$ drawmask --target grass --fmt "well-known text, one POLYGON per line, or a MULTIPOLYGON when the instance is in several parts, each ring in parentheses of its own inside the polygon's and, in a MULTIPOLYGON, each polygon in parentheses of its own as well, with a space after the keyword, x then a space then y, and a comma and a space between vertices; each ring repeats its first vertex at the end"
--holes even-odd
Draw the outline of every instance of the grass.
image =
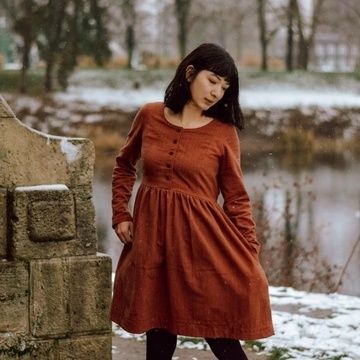
MULTIPOLYGON (((0 92, 8 92, 15 93, 19 92, 20 75, 20 71, 16 70, 0 70, 0 92)), ((29 71, 27 78, 27 82, 28 92, 29 95, 39 95, 44 93, 43 82, 44 84, 44 72, 41 70, 36 70, 32 71, 29 71)))
POLYGON ((294 358, 289 355, 289 350, 285 348, 281 348, 275 347, 271 349, 268 356, 268 360, 281 360, 294 358))
POLYGON ((260 351, 265 350, 265 347, 262 342, 255 340, 248 340, 246 341, 245 342, 245 346, 256 352, 260 351))

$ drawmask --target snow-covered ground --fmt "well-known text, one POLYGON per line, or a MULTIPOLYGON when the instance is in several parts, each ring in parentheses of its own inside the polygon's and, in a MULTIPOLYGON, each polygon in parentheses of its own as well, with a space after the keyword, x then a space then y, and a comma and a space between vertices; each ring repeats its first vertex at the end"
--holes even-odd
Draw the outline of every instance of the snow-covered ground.
MULTIPOLYGON (((269 108, 295 108, 311 106, 330 107, 360 107, 360 93, 343 91, 329 88, 325 89, 298 89, 294 87, 286 86, 278 86, 272 85, 259 88, 245 89, 240 92, 240 102, 243 107, 248 109, 269 108)), ((122 89, 83 87, 70 87, 66 93, 56 93, 55 98, 62 101, 80 101, 92 103, 104 106, 114 106, 126 110, 133 110, 139 107, 146 102, 158 101, 162 101, 163 97, 164 89, 147 87, 136 90, 134 89, 122 89)))
MULTIPOLYGON (((284 349, 283 359, 291 358, 300 360, 319 359, 325 359, 360 360, 360 298, 336 294, 329 295, 303 292, 284 287, 270 287, 271 302, 273 309, 273 317, 276 335, 266 339, 261 339, 253 345, 254 349, 267 353, 273 352, 277 349, 284 349)), ((184 341, 179 337, 178 343, 180 347, 197 348, 202 349, 208 346, 202 341, 198 342, 184 341)), ((116 334, 124 338, 132 338, 144 340, 144 334, 138 335, 129 334, 114 324, 113 329, 116 334)))

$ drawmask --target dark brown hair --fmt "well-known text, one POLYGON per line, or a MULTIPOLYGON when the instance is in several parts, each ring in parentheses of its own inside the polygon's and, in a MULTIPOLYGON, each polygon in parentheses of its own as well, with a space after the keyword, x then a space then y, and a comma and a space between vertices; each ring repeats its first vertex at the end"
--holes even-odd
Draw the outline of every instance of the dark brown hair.
POLYGON ((203 112, 204 115, 216 118, 221 121, 235 125, 240 130, 244 128, 244 119, 239 102, 239 81, 237 69, 233 59, 227 51, 218 45, 211 43, 204 43, 196 48, 191 52, 182 60, 177 69, 174 77, 166 89, 164 99, 164 104, 176 113, 181 112, 186 103, 191 99, 191 95, 189 83, 186 79, 186 68, 190 65, 194 66, 193 79, 201 70, 207 70, 213 72, 219 76, 224 77, 230 85, 224 94, 221 100, 207 110, 203 112))

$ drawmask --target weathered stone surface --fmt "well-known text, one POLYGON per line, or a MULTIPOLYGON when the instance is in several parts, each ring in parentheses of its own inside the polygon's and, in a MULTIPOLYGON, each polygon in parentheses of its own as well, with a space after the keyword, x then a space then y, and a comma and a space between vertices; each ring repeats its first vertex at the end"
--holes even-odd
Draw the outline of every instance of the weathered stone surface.
POLYGON ((30 357, 31 360, 58 360, 58 346, 57 341, 51 340, 46 340, 42 341, 31 341, 29 345, 31 346, 30 357))
POLYGON ((74 204, 72 196, 70 192, 61 192, 56 200, 47 200, 37 201, 30 203, 29 214, 28 212, 29 220, 30 239, 35 242, 38 241, 56 241, 69 240, 75 238, 75 223, 74 204))
POLYGON ((79 258, 75 257, 69 258, 70 306, 71 330, 73 332, 107 331, 111 331, 111 323, 109 318, 109 314, 111 295, 111 258, 106 255, 97 253, 99 255, 79 258))
POLYGON ((94 208, 91 198, 91 188, 88 186, 80 190, 76 189, 72 192, 64 185, 58 184, 56 185, 20 187, 15 188, 14 195, 12 229, 13 236, 10 245, 10 253, 15 258, 33 259, 59 257, 74 255, 96 254, 97 241, 95 225, 95 215, 94 208))
POLYGON ((0 333, 5 332, 23 332, 27 333, 29 328, 28 317, 29 305, 28 307, 29 293, 29 277, 28 264, 23 262, 18 262, 2 260, 0 263, 0 333))
POLYGON ((0 188, 0 258, 4 258, 6 257, 7 241, 7 222, 6 220, 7 214, 6 207, 7 209, 6 202, 6 190, 0 188))
POLYGON ((64 137, 51 136, 34 130, 21 123, 15 116, 3 98, 0 95, 0 187, 10 188, 21 184, 34 185, 63 183, 71 187, 86 184, 92 184, 93 168, 95 154, 92 142, 88 139, 76 138, 69 139, 64 137))
POLYGON ((99 336, 89 336, 85 337, 62 340, 59 341, 59 360, 111 360, 111 335, 99 336))
POLYGON ((5 334, 0 334, 0 360, 8 360, 12 359, 25 360, 58 360, 58 345, 56 340, 45 340, 33 341, 28 337, 21 334, 16 335, 15 333, 12 334, 9 333, 5 334))
POLYGON ((103 253, 96 256, 73 257, 31 261, 30 268, 32 291, 30 305, 31 309, 30 316, 31 334, 36 337, 48 336, 57 337, 70 333, 83 333, 111 331, 111 324, 109 318, 109 313, 111 294, 111 258, 103 253))
POLYGON ((77 239, 79 239, 81 249, 83 254, 96 254, 97 248, 97 235, 95 223, 95 210, 94 205, 92 201, 92 191, 91 186, 80 186, 72 189, 74 196, 75 200, 76 218, 76 229, 77 239))
POLYGON ((64 259, 58 258, 57 259, 45 260, 31 261, 30 266, 30 276, 32 287, 30 302, 30 326, 32 335, 36 337, 47 336, 58 336, 66 334, 69 328, 70 320, 68 309, 68 284, 67 280, 68 276, 64 259))
POLYGON ((5 333, 0 333, 0 360, 20 359, 23 360, 31 360, 30 355, 30 350, 26 342, 27 338, 25 334, 21 333, 14 333, 16 332, 10 333, 11 332, 5 333))

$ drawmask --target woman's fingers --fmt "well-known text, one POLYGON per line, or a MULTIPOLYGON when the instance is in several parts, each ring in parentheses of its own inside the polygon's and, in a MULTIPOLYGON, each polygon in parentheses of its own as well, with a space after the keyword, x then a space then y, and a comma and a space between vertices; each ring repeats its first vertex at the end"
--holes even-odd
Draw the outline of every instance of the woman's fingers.
POLYGON ((122 222, 118 224, 117 225, 115 231, 121 242, 125 243, 124 244, 132 242, 133 236, 133 223, 129 221, 125 221, 127 222, 122 222))

